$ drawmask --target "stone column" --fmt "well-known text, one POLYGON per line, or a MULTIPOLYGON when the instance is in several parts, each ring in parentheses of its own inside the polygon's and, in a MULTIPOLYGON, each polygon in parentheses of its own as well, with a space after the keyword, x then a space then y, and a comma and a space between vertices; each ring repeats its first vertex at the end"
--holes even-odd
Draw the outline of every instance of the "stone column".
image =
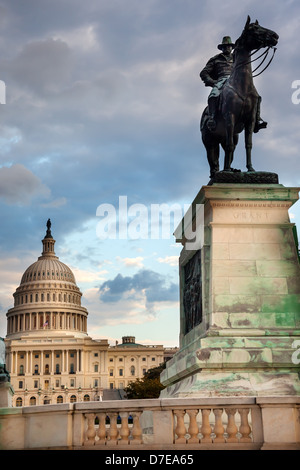
POLYGON ((27 350, 25 353, 25 375, 29 374, 29 363, 28 356, 29 352, 27 350))
POLYGON ((40 375, 44 375, 44 371, 43 366, 44 368, 44 358, 43 356, 44 352, 42 349, 40 352, 40 375))
POLYGON ((65 350, 62 349, 61 353, 62 355, 62 361, 61 372, 64 373, 65 371, 65 350))
POLYGON ((76 349, 76 372, 79 372, 80 370, 79 354, 80 353, 79 349, 76 349))

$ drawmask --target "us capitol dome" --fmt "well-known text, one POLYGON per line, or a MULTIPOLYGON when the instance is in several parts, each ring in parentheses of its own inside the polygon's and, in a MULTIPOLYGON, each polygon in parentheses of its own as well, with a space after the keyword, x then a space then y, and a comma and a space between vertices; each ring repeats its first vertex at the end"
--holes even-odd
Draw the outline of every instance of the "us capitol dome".
POLYGON ((70 268, 56 257, 54 249, 55 241, 51 233, 51 223, 48 219, 46 235, 42 241, 43 247, 42 253, 38 260, 28 267, 21 278, 21 282, 14 294, 14 307, 7 312, 7 338, 15 338, 29 334, 39 334, 43 331, 47 331, 48 336, 54 336, 63 332, 67 335, 71 333, 77 337, 87 335, 87 310, 81 306, 81 300, 82 294, 76 283, 74 275, 70 268))

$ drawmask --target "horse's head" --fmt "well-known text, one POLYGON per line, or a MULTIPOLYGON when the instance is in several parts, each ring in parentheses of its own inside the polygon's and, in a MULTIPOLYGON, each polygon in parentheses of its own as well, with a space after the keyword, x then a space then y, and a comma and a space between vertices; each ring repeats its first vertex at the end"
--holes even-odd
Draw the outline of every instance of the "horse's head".
POLYGON ((249 51, 256 49, 260 49, 266 47, 273 47, 277 44, 279 37, 277 33, 269 29, 263 27, 259 24, 257 19, 255 23, 250 23, 250 16, 248 16, 244 29, 241 36, 236 42, 236 47, 242 46, 249 51))

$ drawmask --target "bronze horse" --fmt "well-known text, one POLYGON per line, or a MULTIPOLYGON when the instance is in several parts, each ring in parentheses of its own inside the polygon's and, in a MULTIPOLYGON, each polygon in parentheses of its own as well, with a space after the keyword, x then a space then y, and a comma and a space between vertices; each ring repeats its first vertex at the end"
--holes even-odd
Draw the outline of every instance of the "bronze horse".
POLYGON ((257 21, 251 24, 249 15, 243 31, 235 44, 234 53, 234 63, 231 75, 221 91, 218 112, 216 118, 216 130, 210 131, 206 125, 208 117, 208 108, 205 108, 201 120, 201 126, 202 140, 206 149, 208 162, 210 166, 211 178, 219 171, 219 150, 221 145, 225 152, 224 167, 224 171, 234 171, 231 167, 233 159, 235 148, 238 142, 238 134, 245 130, 246 164, 248 171, 255 171, 252 166, 251 156, 252 144, 252 136, 256 120, 256 116, 260 97, 254 85, 253 80, 251 62, 252 51, 267 47, 273 47, 277 44, 279 36, 274 32, 259 25, 257 21))

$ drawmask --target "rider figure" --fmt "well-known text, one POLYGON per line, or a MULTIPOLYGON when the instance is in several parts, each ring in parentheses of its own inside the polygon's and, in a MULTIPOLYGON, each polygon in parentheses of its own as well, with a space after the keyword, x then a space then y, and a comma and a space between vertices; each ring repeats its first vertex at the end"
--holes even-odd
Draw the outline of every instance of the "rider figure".
POLYGON ((221 53, 213 57, 209 60, 204 68, 200 73, 200 78, 202 79, 206 86, 211 86, 212 90, 208 98, 208 106, 209 118, 207 124, 210 131, 215 130, 216 126, 215 118, 217 109, 218 98, 224 85, 231 73, 233 65, 233 61, 232 50, 234 46, 229 36, 225 36, 221 44, 218 45, 218 49, 222 51, 221 53))
MULTIPOLYGON (((209 95, 208 100, 208 111, 209 117, 207 122, 207 126, 210 131, 214 131, 216 128, 216 117, 218 101, 219 96, 224 85, 230 76, 233 66, 233 56, 232 51, 235 45, 231 40, 230 36, 224 36, 221 44, 218 45, 218 49, 222 51, 221 53, 213 57, 209 60, 204 68, 200 73, 200 78, 202 79, 206 86, 211 86, 212 90, 209 95)), ((266 128, 267 123, 261 120, 260 115, 260 108, 261 96, 258 100, 256 122, 254 129, 254 132, 258 132, 262 128, 266 128)))

